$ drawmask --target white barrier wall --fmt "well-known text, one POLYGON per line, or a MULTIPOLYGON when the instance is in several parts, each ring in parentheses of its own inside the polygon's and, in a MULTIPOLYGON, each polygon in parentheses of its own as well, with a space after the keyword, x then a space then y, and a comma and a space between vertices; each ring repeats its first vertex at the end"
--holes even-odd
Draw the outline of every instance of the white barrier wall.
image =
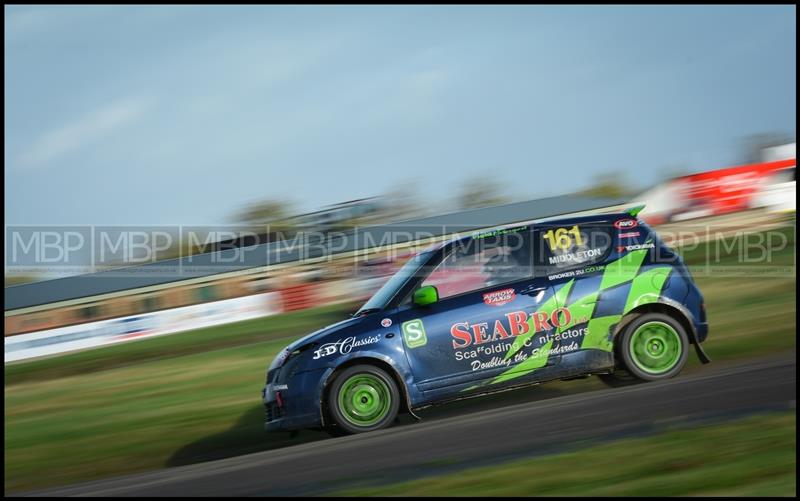
POLYGON ((754 199, 753 205, 756 207, 766 207, 772 212, 789 212, 796 211, 796 181, 790 181, 769 185, 763 188, 754 199))
POLYGON ((5 337, 5 362, 20 360, 118 343, 138 339, 174 333, 271 315, 281 311, 280 295, 276 292, 260 294, 117 318, 5 337))

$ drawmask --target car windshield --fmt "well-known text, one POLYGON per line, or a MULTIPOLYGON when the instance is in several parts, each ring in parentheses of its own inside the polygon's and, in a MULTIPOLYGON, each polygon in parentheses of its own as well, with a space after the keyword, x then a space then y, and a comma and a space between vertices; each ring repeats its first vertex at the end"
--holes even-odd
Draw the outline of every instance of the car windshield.
POLYGON ((430 259, 435 251, 435 249, 431 249, 420 253, 410 259, 356 312, 354 317, 371 311, 383 310, 400 288, 424 266, 430 259))

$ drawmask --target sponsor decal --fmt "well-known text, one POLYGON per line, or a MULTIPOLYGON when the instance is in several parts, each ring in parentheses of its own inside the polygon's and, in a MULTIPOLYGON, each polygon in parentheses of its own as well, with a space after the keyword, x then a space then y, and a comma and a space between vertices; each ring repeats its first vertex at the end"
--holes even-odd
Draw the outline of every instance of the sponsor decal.
POLYGON ((477 233, 472 235, 472 239, 479 239, 520 232, 528 229, 530 226, 521 226, 523 227, 518 227, 503 229, 492 230, 482 233, 477 233))
POLYGON ((568 308, 556 308, 550 313, 539 311, 529 316, 525 311, 516 311, 508 313, 501 319, 496 319, 491 326, 486 322, 471 324, 467 322, 454 323, 451 327, 451 333, 453 349, 462 349, 472 346, 477 346, 527 334, 533 328, 533 334, 543 331, 569 326, 573 320, 573 316, 568 308))
POLYGON ((392 324, 392 320, 389 318, 385 318, 381 320, 381 325, 386 328, 390 327, 392 324))
POLYGON ((545 344, 549 342, 556 341, 565 341, 569 339, 580 337, 585 335, 587 331, 587 328, 583 328, 569 329, 562 332, 558 332, 553 334, 547 334, 543 336, 540 336, 538 342, 541 344, 545 344))
POLYGON ((618 252, 628 251, 632 251, 644 249, 655 249, 655 244, 651 242, 642 244, 636 244, 625 246, 618 246, 617 249, 618 252))
POLYGON ((275 385, 273 388, 274 390, 279 391, 283 391, 288 390, 288 385, 284 384, 280 384, 282 385, 275 385))
POLYGON ((471 362, 471 370, 473 371, 496 368, 499 367, 507 367, 511 364, 511 359, 505 360, 499 356, 495 356, 490 360, 486 362, 482 362, 477 360, 471 362))
POLYGON ((640 232, 636 231, 637 232, 630 232, 620 233, 619 236, 621 238, 629 238, 636 237, 640 236, 640 232))
POLYGON ((581 269, 575 270, 571 270, 555 274, 548 275, 548 280, 556 280, 564 278, 570 278, 604 270, 604 265, 597 265, 595 266, 591 266, 581 269))
POLYGON ((630 229, 634 228, 638 226, 638 221, 634 219, 623 219, 617 221, 613 223, 613 226, 618 229, 630 229))
POLYGON ((532 351, 531 356, 533 358, 541 357, 544 356, 557 355, 579 350, 579 346, 577 342, 574 341, 570 344, 548 349, 542 348, 537 348, 532 351))
POLYGON ((588 249, 570 253, 562 254, 549 257, 549 264, 558 264, 574 262, 578 263, 601 255, 602 253, 601 249, 588 249))
POLYGON ((421 319, 414 319, 403 323, 401 327, 403 333, 403 337, 408 348, 414 348, 423 346, 427 344, 427 338, 423 323, 421 319))
POLYGON ((353 336, 331 343, 324 344, 314 352, 314 360, 334 354, 345 354, 349 353, 355 348, 377 343, 381 337, 377 335, 358 339, 354 336, 353 336))
MULTIPOLYGON (((550 355, 557 355, 583 349, 590 349, 612 352, 613 346, 612 329, 624 315, 640 304, 645 297, 648 303, 661 293, 670 271, 671 267, 660 267, 638 274, 647 252, 630 252, 603 266, 604 272, 598 290, 573 299, 566 307, 575 321, 552 331, 542 333, 535 337, 532 333, 518 333, 519 337, 496 344, 510 347, 503 358, 472 365, 479 369, 482 365, 500 367, 504 364, 508 367, 494 378, 462 390, 471 391, 481 387, 503 383, 528 375, 546 367, 550 355), (630 283, 631 287, 624 305, 619 311, 598 316, 594 306, 601 292, 624 283, 630 283), (524 346, 531 351, 521 351, 524 346)), ((541 306, 542 310, 549 312, 556 304, 566 304, 575 281, 570 280, 556 290, 555 295, 541 306)), ((459 360, 476 360, 479 354, 471 354, 482 348, 490 357, 494 358, 494 352, 485 350, 495 345, 487 344, 462 351, 455 351, 455 358, 459 360)), ((472 339, 469 323, 455 324, 451 334, 466 346, 472 339)), ((530 329, 517 327, 518 331, 523 329, 527 332, 533 330, 536 313, 529 319, 530 329)), ((636 248, 654 248, 654 242, 648 242, 636 248)), ((526 315, 521 317, 520 321, 528 320, 526 315)), ((555 322, 566 323, 556 318, 555 322)), ((624 246, 617 249, 625 250, 624 246)))
POLYGON ((502 343, 485 345, 480 346, 475 349, 455 352, 455 359, 458 361, 476 359, 483 355, 503 355, 511 346, 511 342, 502 343))
MULTIPOLYGON (((521 352, 514 357, 505 358, 502 353, 511 347, 511 343, 504 343, 492 346, 483 346, 476 349, 463 352, 456 352, 456 361, 470 360, 469 364, 472 371, 491 369, 499 367, 508 367, 524 361, 530 358, 544 357, 577 351, 581 348, 577 340, 573 340, 570 344, 554 347, 549 343, 554 339, 560 339, 565 340, 569 337, 577 337, 583 335, 586 329, 574 329, 557 335, 547 336, 548 343, 540 342, 541 346, 534 348, 529 354, 521 352), (490 355, 491 357, 488 361, 480 360, 480 355, 490 355)), ((523 343, 527 347, 531 347, 532 339, 528 339, 523 343)))
POLYGON ((502 290, 491 292, 483 294, 483 300, 485 304, 492 306, 499 306, 504 305, 512 301, 516 298, 515 289, 511 288, 502 290))
POLYGON ((577 246, 579 247, 583 245, 583 237, 578 226, 576 225, 571 228, 564 228, 550 229, 542 236, 547 242, 551 251, 564 250, 577 246))

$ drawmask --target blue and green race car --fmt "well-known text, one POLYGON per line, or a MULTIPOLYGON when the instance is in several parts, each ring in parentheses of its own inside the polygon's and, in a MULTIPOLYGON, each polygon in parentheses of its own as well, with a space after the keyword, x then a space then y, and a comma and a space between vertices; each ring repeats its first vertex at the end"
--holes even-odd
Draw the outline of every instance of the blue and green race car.
POLYGON ((649 226, 637 218, 639 207, 624 212, 538 220, 476 233, 432 246, 412 258, 350 318, 303 337, 282 350, 269 366, 263 394, 267 430, 295 430, 303 428, 325 428, 335 434, 361 433, 391 426, 401 412, 411 413, 435 404, 553 380, 596 375, 612 386, 672 378, 682 370, 692 344, 703 364, 710 361, 700 346, 708 332, 703 298, 679 255, 669 248, 649 226))

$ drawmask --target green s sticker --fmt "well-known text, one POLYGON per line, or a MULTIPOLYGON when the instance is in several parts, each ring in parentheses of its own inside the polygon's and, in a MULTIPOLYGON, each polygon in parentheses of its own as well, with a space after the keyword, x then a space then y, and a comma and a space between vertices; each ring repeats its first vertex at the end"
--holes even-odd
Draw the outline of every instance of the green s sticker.
POLYGON ((414 348, 426 345, 427 343, 427 339, 424 327, 421 319, 414 319, 403 323, 401 327, 406 345, 410 348, 414 348))

